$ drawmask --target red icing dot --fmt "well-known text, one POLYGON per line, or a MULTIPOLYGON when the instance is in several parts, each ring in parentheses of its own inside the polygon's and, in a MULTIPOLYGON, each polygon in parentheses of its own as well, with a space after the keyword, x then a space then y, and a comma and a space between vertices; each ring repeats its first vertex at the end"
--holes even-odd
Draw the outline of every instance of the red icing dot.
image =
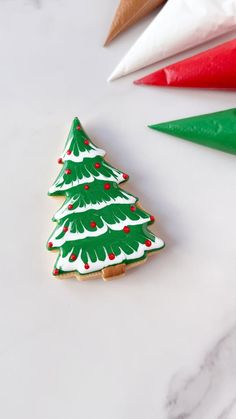
POLYGON ((59 164, 62 164, 63 162, 62 158, 58 158, 58 160, 57 160, 59 164))
POLYGON ((66 169, 65 172, 67 175, 71 174, 71 170, 70 169, 66 169))
POLYGON ((79 131, 81 130, 81 126, 79 125, 75 128, 79 131))
POLYGON ((136 211, 136 207, 135 206, 131 206, 130 209, 132 212, 136 211))
POLYGON ((111 186, 109 183, 105 183, 104 185, 104 189, 107 190, 109 190, 111 186))
POLYGON ((97 226, 96 222, 92 221, 90 224, 91 228, 95 228, 97 226))
POLYGON ((94 164, 94 167, 98 169, 99 168, 101 167, 101 164, 97 162, 97 163, 94 164))
POLYGON ((52 242, 48 242, 48 247, 51 248, 53 247, 53 243, 52 242))
POLYGON ((84 267, 87 271, 90 267, 88 263, 85 263, 84 267))
POLYGON ((67 150, 66 154, 67 152, 67 155, 69 155, 73 152, 70 150, 71 149, 67 150))
POLYGON ((54 274, 55 276, 59 274, 59 269, 55 268, 53 272, 53 276, 54 274))
POLYGON ((63 232, 67 232, 68 231, 68 227, 66 226, 63 227, 63 232))
POLYGON ((152 243, 150 240, 146 240, 145 243, 146 246, 149 247, 153 244, 152 243))
POLYGON ((84 189, 87 190, 89 189, 89 185, 85 184, 87 185, 84 185, 84 189))
POLYGON ((110 260, 114 260, 115 258, 115 254, 114 253, 110 253, 108 256, 108 257, 110 260))
POLYGON ((73 261, 75 261, 77 258, 76 254, 71 254, 70 259, 73 261))
POLYGON ((123 173, 123 179, 126 180, 129 178, 129 175, 125 173, 123 173))
POLYGON ((89 145, 89 140, 87 139, 85 139, 84 142, 85 145, 89 145))
POLYGON ((152 214, 150 217, 150 221, 153 222, 155 221, 155 218, 152 214))
POLYGON ((69 210, 72 210, 73 209, 73 205, 71 204, 69 204, 68 207, 69 210))
POLYGON ((125 233, 129 233, 130 232, 130 228, 128 226, 124 226, 123 230, 125 233))

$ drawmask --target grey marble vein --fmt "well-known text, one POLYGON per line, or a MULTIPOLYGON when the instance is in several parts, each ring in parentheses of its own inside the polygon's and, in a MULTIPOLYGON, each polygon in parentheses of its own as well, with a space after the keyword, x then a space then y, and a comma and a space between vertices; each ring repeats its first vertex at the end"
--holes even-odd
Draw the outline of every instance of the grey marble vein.
POLYGON ((41 8, 41 0, 33 0, 33 2, 36 8, 41 8))
POLYGON ((217 418, 218 419, 230 419, 230 415, 235 407, 236 407, 236 397, 235 397, 228 406, 226 406, 217 418))
POLYGON ((206 356, 195 375, 185 376, 177 373, 172 379, 169 388, 166 405, 167 413, 167 419, 230 419, 229 416, 236 403, 236 326, 220 338, 206 356))

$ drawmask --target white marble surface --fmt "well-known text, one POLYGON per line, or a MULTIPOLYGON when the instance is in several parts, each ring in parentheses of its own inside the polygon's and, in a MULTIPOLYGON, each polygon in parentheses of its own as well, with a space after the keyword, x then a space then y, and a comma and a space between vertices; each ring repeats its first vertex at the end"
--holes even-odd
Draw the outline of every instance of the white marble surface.
POLYGON ((133 76, 107 85, 106 78, 131 44, 152 18, 146 19, 119 39, 107 50, 102 47, 117 0, 0 0, 0 26, 1 176, 2 199, 1 204, 0 381, 0 416, 6 419, 235 419, 236 415, 236 232, 235 157, 167 137, 146 128, 146 124, 236 106, 235 92, 223 92, 162 90, 132 86, 133 76), (50 276, 54 258, 45 249, 45 242, 53 227, 50 219, 59 205, 45 194, 58 171, 56 158, 63 146, 71 120, 76 114, 80 117, 90 135, 108 152, 111 162, 132 176, 126 188, 139 196, 144 206, 159 219, 156 229, 167 244, 166 249, 143 266, 130 271, 125 278, 108 283, 97 281, 81 283, 75 281, 57 282, 50 276))

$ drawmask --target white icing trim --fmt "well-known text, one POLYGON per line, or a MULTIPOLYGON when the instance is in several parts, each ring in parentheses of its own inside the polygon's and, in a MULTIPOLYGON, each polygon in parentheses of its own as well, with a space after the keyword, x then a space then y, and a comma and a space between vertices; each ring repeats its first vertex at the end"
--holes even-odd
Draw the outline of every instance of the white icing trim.
POLYGON ((138 220, 132 220, 127 217, 126 218, 125 220, 119 221, 119 223, 114 224, 110 224, 106 223, 111 230, 122 230, 125 226, 138 225, 143 224, 146 222, 150 221, 150 217, 145 217, 143 218, 142 219, 140 215, 138 220))
MULTIPOLYGON (((66 161, 70 161, 79 163, 83 161, 86 158, 93 158, 99 156, 100 156, 104 157, 106 153, 105 152, 104 150, 97 148, 89 150, 82 152, 77 156, 74 155, 73 150, 68 156, 67 152, 69 148, 68 146, 61 156, 63 162, 66 161)), ((90 147, 92 146, 90 143, 90 147)))
POLYGON ((53 247, 60 247, 65 243, 69 241, 75 241, 84 239, 90 237, 94 237, 105 234, 106 233, 108 229, 107 225, 105 225, 101 228, 97 228, 93 231, 89 231, 85 228, 83 233, 78 232, 74 233, 67 231, 64 236, 60 239, 56 239, 56 236, 60 235, 62 233, 64 224, 63 226, 56 230, 52 237, 51 235, 50 241, 52 241, 53 245, 53 247))
POLYGON ((82 248, 76 260, 74 261, 70 261, 70 257, 73 251, 72 251, 64 258, 60 256, 56 264, 56 269, 61 269, 65 272, 77 271, 81 274, 90 274, 88 273, 99 271, 106 267, 122 263, 126 260, 134 260, 142 258, 144 255, 145 251, 155 250, 164 247, 164 242, 160 239, 155 236, 155 240, 156 241, 152 242, 152 246, 148 248, 145 244, 139 244, 138 250, 133 252, 131 255, 126 255, 125 252, 121 251, 120 255, 116 256, 115 260, 110 260, 107 254, 105 261, 100 261, 92 262, 88 257, 88 263, 90 267, 87 271, 84 267, 84 263, 81 258, 82 248))
POLYGON ((122 197, 118 197, 114 199, 112 198, 111 197, 109 201, 104 201, 100 203, 92 204, 87 204, 82 207, 78 206, 78 207, 72 210, 68 210, 68 205, 70 204, 74 205, 72 204, 77 200, 73 198, 61 207, 54 216, 54 219, 57 221, 71 214, 84 212, 92 209, 95 210, 99 210, 110 205, 115 204, 134 204, 137 200, 137 198, 131 196, 122 191, 123 195, 128 197, 126 199, 122 197))
POLYGON ((55 230, 54 234, 50 237, 50 241, 53 243, 53 247, 61 247, 65 243, 69 241, 75 241, 84 239, 90 237, 96 237, 105 234, 109 228, 112 230, 118 231, 122 230, 125 226, 128 226, 144 224, 150 221, 150 217, 141 218, 137 220, 130 220, 127 216, 126 220, 121 221, 115 224, 111 224, 107 223, 102 219, 103 223, 104 223, 103 227, 99 228, 95 227, 94 231, 90 231, 85 228, 83 233, 77 232, 73 233, 68 230, 61 239, 55 239, 63 232, 63 228, 67 221, 65 220, 64 224, 55 230))
POLYGON ((124 182, 123 174, 119 172, 114 169, 111 170, 118 175, 115 177, 114 175, 109 177, 100 174, 97 176, 84 177, 81 179, 77 179, 77 180, 67 184, 64 181, 64 172, 63 174, 60 178, 56 180, 54 184, 50 187, 49 192, 51 194, 58 191, 65 191, 70 189, 79 185, 81 185, 94 182, 95 179, 98 180, 110 182, 114 182, 117 184, 124 182), (64 184, 60 187, 59 185, 60 183, 64 184))

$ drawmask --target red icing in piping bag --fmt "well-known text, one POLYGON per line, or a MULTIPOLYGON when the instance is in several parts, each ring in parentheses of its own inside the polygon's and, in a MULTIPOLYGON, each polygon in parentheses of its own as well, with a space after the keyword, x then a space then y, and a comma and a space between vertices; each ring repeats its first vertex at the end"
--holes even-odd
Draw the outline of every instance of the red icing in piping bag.
POLYGON ((229 89, 227 88, 236 89, 236 39, 234 39, 196 55, 163 68, 140 79, 133 82, 136 84, 142 84, 158 86, 187 87, 202 88, 229 89))

